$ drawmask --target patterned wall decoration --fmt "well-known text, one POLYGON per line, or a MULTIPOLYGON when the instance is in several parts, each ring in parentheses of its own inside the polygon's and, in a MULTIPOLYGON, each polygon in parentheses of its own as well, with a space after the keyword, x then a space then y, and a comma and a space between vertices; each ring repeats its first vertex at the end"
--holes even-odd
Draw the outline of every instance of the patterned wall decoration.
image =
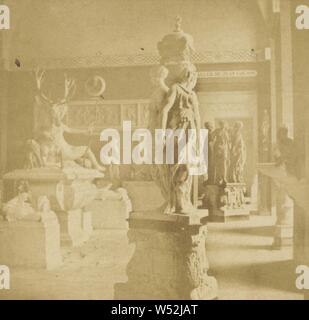
POLYGON ((114 128, 121 129, 123 121, 128 120, 132 121, 132 128, 140 127, 143 128, 147 127, 149 120, 149 100, 112 100, 94 99, 92 100, 74 101, 69 104, 68 112, 66 121, 68 126, 81 129, 85 129, 92 125, 95 129, 95 133, 99 133, 103 128, 114 128))

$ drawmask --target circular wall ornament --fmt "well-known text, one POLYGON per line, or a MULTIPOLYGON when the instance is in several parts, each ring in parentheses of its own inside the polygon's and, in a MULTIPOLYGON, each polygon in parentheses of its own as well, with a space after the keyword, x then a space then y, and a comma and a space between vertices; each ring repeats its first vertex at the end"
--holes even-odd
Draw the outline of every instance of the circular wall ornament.
POLYGON ((91 77, 86 81, 85 85, 85 89, 88 94, 92 97, 97 97, 101 96, 104 92, 106 88, 106 84, 105 80, 100 76, 96 75, 91 77))

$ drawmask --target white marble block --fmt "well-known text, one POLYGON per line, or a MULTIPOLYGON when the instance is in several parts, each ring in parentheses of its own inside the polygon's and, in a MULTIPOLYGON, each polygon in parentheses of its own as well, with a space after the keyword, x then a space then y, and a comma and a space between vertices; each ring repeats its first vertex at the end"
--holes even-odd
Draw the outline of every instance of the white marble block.
POLYGON ((0 220, 0 262, 10 267, 19 266, 23 267, 40 268, 53 269, 61 265, 62 261, 60 249, 60 228, 56 216, 53 216, 43 221, 11 221, 11 222, 0 220))

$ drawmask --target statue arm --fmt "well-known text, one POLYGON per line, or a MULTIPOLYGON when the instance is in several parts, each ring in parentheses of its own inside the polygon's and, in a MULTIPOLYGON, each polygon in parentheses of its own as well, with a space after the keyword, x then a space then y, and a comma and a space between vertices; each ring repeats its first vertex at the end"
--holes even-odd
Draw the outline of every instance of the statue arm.
POLYGON ((162 111, 162 128, 165 129, 166 129, 167 126, 168 114, 174 103, 176 98, 176 88, 173 86, 171 89, 169 96, 167 97, 167 101, 165 105, 163 106, 162 111))

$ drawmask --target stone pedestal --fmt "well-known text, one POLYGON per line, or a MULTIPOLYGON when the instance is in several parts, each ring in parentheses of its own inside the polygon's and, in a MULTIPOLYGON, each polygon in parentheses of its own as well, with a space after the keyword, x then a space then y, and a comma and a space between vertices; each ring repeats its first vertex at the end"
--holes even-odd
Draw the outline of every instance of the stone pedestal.
POLYGON ((128 283, 119 283, 115 285, 115 299, 170 299, 185 299, 200 300, 217 299, 217 283, 215 278, 208 275, 208 271, 209 267, 206 252, 205 244, 207 232, 207 226, 203 223, 207 215, 204 210, 190 216, 174 214, 170 215, 153 212, 138 212, 131 213, 129 220, 129 229, 128 233, 129 241, 136 244, 135 251, 127 267, 128 283))
POLYGON ((205 196, 203 200, 203 206, 209 210, 209 221, 216 222, 223 222, 239 220, 248 220, 250 216, 250 210, 249 206, 245 203, 244 192, 245 188, 245 184, 239 183, 228 183, 225 188, 217 185, 207 185, 205 189, 205 196))
POLYGON ((82 168, 70 168, 66 169, 50 168, 38 168, 36 169, 30 169, 16 170, 4 175, 5 187, 5 198, 10 199, 14 193, 14 183, 19 180, 26 180, 29 184, 34 205, 37 203, 37 199, 43 195, 47 196, 50 201, 51 207, 56 214, 59 220, 61 237, 61 245, 69 245, 77 246, 89 239, 92 230, 91 213, 84 208, 95 199, 98 191, 96 186, 91 182, 96 178, 101 178, 101 174, 96 171, 82 168))
POLYGON ((62 261, 60 249, 60 231, 59 224, 55 215, 50 216, 52 217, 39 222, 35 221, 17 221, 11 222, 0 220, 0 259, 1 263, 10 267, 20 266, 21 267, 41 268, 52 269, 61 265, 62 261))

